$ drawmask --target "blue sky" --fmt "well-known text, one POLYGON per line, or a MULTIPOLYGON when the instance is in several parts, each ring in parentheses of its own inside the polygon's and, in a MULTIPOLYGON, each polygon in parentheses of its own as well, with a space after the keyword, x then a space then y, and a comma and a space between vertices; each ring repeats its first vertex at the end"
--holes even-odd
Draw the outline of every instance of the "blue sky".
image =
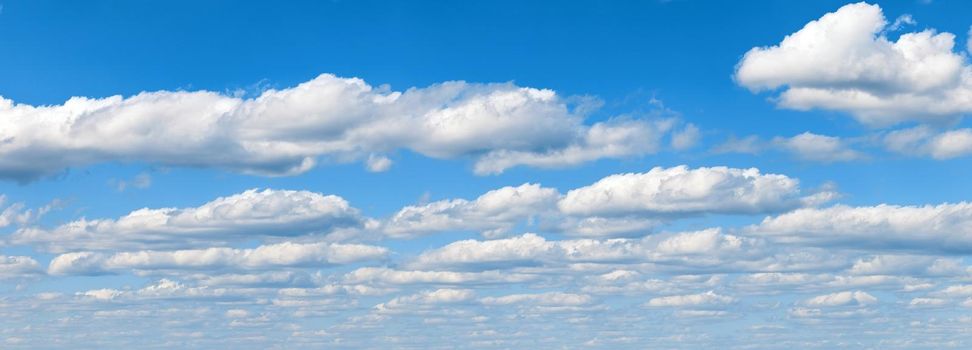
POLYGON ((312 348, 968 348, 971 319, 972 188, 966 179, 972 148, 972 73, 969 4, 947 0, 852 3, 829 1, 670 1, 568 2, 477 1, 448 6, 438 2, 91 2, 3 1, 0 12, 0 326, 3 348, 151 348, 155 347, 312 348))

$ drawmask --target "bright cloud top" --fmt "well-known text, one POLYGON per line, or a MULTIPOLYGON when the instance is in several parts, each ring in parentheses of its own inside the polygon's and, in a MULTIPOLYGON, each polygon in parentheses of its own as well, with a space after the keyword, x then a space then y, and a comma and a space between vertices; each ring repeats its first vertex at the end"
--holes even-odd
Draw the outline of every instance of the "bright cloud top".
POLYGON ((735 77, 738 83, 755 91, 785 87, 777 101, 781 107, 802 110, 818 108, 849 112, 860 122, 875 126, 885 126, 906 121, 941 122, 972 111, 972 71, 964 54, 955 50, 955 34, 938 33, 930 29, 919 32, 901 34, 894 42, 887 37, 888 23, 879 6, 862 3, 850 4, 807 24, 775 46, 752 48, 738 64, 735 77))
POLYGON ((0 98, 0 163, 0 177, 28 180, 72 167, 105 162, 140 162, 176 166, 216 167, 247 173, 273 176, 299 174, 312 168, 321 156, 337 161, 366 159, 369 171, 387 171, 392 161, 383 155, 404 148, 433 158, 477 157, 476 173, 493 174, 518 165, 558 167, 599 159, 640 155, 657 152, 661 137, 670 130, 673 122, 618 119, 588 125, 552 90, 521 87, 510 84, 481 84, 449 82, 399 92, 369 85, 360 79, 325 74, 291 88, 267 91, 254 98, 244 99, 207 91, 169 91, 145 92, 129 97, 87 98, 77 96, 58 106, 31 106, 0 98))
POLYGON ((139 209, 117 219, 77 220, 49 230, 35 227, 22 228, 11 235, 10 244, 33 244, 54 252, 77 249, 95 250, 140 248, 148 246, 158 249, 184 246, 196 243, 217 244, 269 236, 297 236, 315 233, 328 233, 336 229, 361 226, 365 220, 356 208, 351 207, 343 198, 306 191, 270 190, 258 190, 254 189, 230 196, 221 197, 197 207, 185 208, 139 209))

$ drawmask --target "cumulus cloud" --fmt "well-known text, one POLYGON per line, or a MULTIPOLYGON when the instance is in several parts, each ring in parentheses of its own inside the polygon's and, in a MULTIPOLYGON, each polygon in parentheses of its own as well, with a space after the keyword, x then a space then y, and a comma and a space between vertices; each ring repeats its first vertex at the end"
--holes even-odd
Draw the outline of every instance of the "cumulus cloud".
POLYGON ((542 187, 537 184, 525 184, 515 187, 509 186, 487 192, 474 200, 456 199, 439 201, 417 206, 408 206, 400 210, 384 223, 384 232, 393 237, 411 237, 436 232, 455 230, 472 230, 483 231, 488 235, 499 234, 514 227, 518 223, 532 217, 548 213, 554 206, 560 195, 556 189, 542 187))
POLYGON ((312 233, 326 233, 340 228, 362 226, 365 219, 341 197, 305 191, 274 190, 270 189, 260 190, 253 189, 226 197, 221 197, 197 207, 181 208, 139 209, 117 219, 78 220, 50 229, 31 227, 19 229, 10 236, 9 244, 30 244, 54 252, 73 250, 140 249, 177 248, 204 243, 208 244, 270 236, 294 236, 312 233))
POLYGON ((559 209, 568 214, 584 215, 614 216, 635 214, 640 215, 673 216, 705 213, 724 214, 750 214, 783 211, 801 206, 799 180, 776 174, 761 174, 757 168, 743 169, 719 167, 689 169, 686 165, 669 168, 656 167, 645 173, 631 173, 608 176, 591 185, 569 191, 558 204, 559 209))
POLYGON ((644 235, 659 224, 682 217, 710 214, 746 214, 779 212, 798 207, 815 205, 828 201, 837 195, 833 192, 823 191, 805 196, 799 189, 799 180, 776 174, 761 174, 757 168, 741 169, 723 167, 691 168, 684 165, 670 168, 656 167, 645 173, 620 174, 608 176, 591 185, 573 189, 562 195, 558 190, 528 183, 515 187, 508 186, 488 192, 473 200, 460 199, 442 200, 420 205, 407 206, 382 223, 384 233, 392 237, 407 238, 447 231, 476 231, 490 238, 501 238, 522 224, 529 224, 542 231, 562 233, 571 236, 591 236, 595 237, 644 235))
POLYGON ((727 234, 718 228, 697 231, 657 234, 638 239, 579 239, 552 241, 535 234, 526 234, 510 238, 484 241, 468 240, 454 242, 440 248, 425 251, 404 266, 415 269, 482 270, 525 268, 561 268, 586 264, 630 264, 644 267, 652 266, 655 271, 695 273, 725 271, 787 271, 809 269, 829 268, 845 264, 826 252, 810 249, 773 251, 762 240, 727 234))
POLYGON ((51 261, 48 269, 49 273, 58 275, 75 274, 95 274, 136 270, 207 270, 261 269, 292 266, 329 266, 383 258, 388 252, 386 248, 356 244, 316 243, 302 244, 287 242, 277 244, 265 245, 250 249, 216 248, 169 251, 150 251, 122 252, 111 254, 91 252, 75 252, 58 255, 51 261))
POLYGON ((146 285, 145 287, 135 290, 121 290, 108 288, 89 290, 76 293, 76 297, 86 300, 98 301, 102 302, 111 301, 128 301, 162 299, 187 299, 216 298, 228 296, 230 290, 220 288, 198 287, 188 286, 179 282, 167 279, 162 279, 152 284, 146 285))
POLYGON ((878 299, 868 293, 860 291, 843 291, 814 297, 804 301, 805 305, 813 307, 829 307, 855 305, 860 305, 862 306, 876 303, 878 299))
POLYGON ((538 277, 530 274, 516 273, 509 273, 495 270, 491 271, 474 272, 435 271, 413 270, 397 270, 386 268, 365 267, 354 270, 345 275, 343 280, 347 283, 354 284, 403 285, 418 284, 449 285, 467 285, 524 282, 534 280, 538 277))
POLYGON ((37 261, 30 257, 26 256, 6 256, 0 255, 0 279, 5 279, 20 278, 34 276, 44 273, 37 261))
POLYGON ((801 110, 819 108, 846 112, 862 123, 874 126, 885 126, 907 121, 942 122, 972 111, 972 71, 963 53, 955 51, 955 35, 947 32, 939 33, 931 29, 903 34, 893 41, 884 34, 887 29, 897 30, 909 21, 903 20, 889 27, 880 6, 861 3, 847 5, 807 24, 775 46, 752 48, 737 65, 735 78, 738 83, 754 91, 784 87, 777 100, 780 107, 801 110))
POLYGON ((24 181, 72 167, 112 161, 135 161, 168 166, 216 167, 245 173, 276 176, 298 174, 311 169, 321 157, 340 162, 367 158, 369 170, 385 171, 392 163, 382 155, 402 148, 435 158, 477 157, 476 173, 498 173, 517 165, 549 167, 571 165, 600 158, 633 156, 655 152, 660 138, 668 130, 667 123, 659 124, 642 120, 620 119, 585 125, 582 116, 553 91, 506 84, 481 84, 449 82, 401 91, 372 86, 361 80, 324 74, 291 88, 265 91, 256 97, 247 99, 206 91, 167 91, 145 92, 129 97, 114 96, 105 98, 74 97, 60 105, 34 106, 0 98, 0 177, 24 181))
POLYGON ((475 292, 467 289, 439 289, 424 291, 415 294, 397 297, 385 303, 378 304, 374 308, 377 313, 392 313, 405 311, 411 309, 418 309, 437 308, 436 305, 444 305, 453 304, 471 301, 475 298, 475 292))
POLYGON ((771 238, 781 242, 849 246, 874 249, 909 250, 954 253, 972 253, 972 203, 961 202, 936 205, 914 206, 902 206, 882 204, 875 206, 854 207, 839 205, 826 208, 805 208, 765 219, 759 224, 747 228, 751 233, 771 238))
POLYGON ((927 126, 916 127, 889 132, 882 137, 883 144, 887 150, 905 155, 920 156, 929 156, 936 159, 948 159, 965 156, 972 154, 972 129, 965 128, 938 132, 927 126))
POLYGON ((939 258, 932 256, 900 255, 883 254, 862 258, 857 260, 848 272, 857 275, 900 275, 923 276, 958 276, 967 274, 967 270, 959 259, 939 258))
POLYGON ((674 123, 671 119, 654 121, 634 120, 623 117, 593 124, 576 143, 560 148, 539 152, 508 150, 493 151, 480 158, 476 163, 474 169, 475 173, 483 175, 501 173, 507 169, 519 165, 525 165, 543 168, 551 168, 575 165, 602 158, 621 158, 656 153, 660 148, 660 141, 665 134, 671 130, 674 123))
POLYGON ((651 298, 645 305, 651 307, 692 307, 720 305, 730 304, 736 301, 736 298, 718 294, 713 291, 706 292, 697 294, 679 295, 651 298))

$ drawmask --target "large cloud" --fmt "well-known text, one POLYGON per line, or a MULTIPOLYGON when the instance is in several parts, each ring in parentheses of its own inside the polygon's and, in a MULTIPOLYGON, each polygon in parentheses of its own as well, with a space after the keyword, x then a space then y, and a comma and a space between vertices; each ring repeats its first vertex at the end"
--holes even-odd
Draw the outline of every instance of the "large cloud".
POLYGON ((762 174, 756 168, 742 169, 719 167, 690 169, 686 166, 668 168, 657 167, 645 173, 631 173, 608 176, 591 185, 569 191, 557 205, 565 213, 579 215, 615 216, 632 214, 660 216, 673 216, 708 213, 723 214, 749 214, 781 211, 799 207, 809 200, 801 197, 798 180, 776 174, 762 174))
POLYGON ((371 86, 361 80, 325 74, 291 88, 267 91, 254 98, 244 99, 206 91, 169 91, 145 92, 126 98, 119 96, 100 98, 75 97, 58 106, 31 106, 0 98, 0 177, 27 180, 75 166, 114 161, 136 161, 162 165, 215 167, 262 175, 288 175, 308 171, 322 155, 336 161, 367 160, 370 170, 383 171, 392 163, 382 155, 402 148, 435 158, 481 157, 476 167, 477 174, 498 173, 517 165, 558 167, 606 157, 622 157, 656 152, 662 135, 669 130, 672 124, 630 119, 619 119, 587 125, 555 91, 504 84, 480 84, 449 82, 400 92, 371 86))
POLYGON ((784 88, 778 99, 779 106, 800 110, 819 108, 848 112, 862 123, 877 126, 884 126, 905 121, 941 122, 972 111, 972 70, 962 53, 954 51, 955 35, 948 33, 937 33, 933 30, 902 34, 894 42, 886 36, 886 30, 891 30, 879 6, 862 3, 850 4, 807 24, 775 46, 752 48, 739 63, 735 77, 738 83, 753 90, 784 88))
POLYGON ((697 231, 659 234, 639 239, 580 239, 553 241, 534 234, 526 234, 510 238, 484 241, 472 240, 457 241, 436 249, 428 250, 405 265, 415 269, 470 270, 516 269, 555 269, 586 264, 609 264, 632 265, 657 271, 694 273, 724 271, 793 271, 819 269, 829 269, 847 264, 833 255, 823 251, 811 249, 777 251, 760 239, 743 237, 725 233, 717 228, 697 231))
POLYGON ((77 220, 49 230, 33 227, 20 229, 10 236, 9 242, 15 244, 30 244, 55 252, 79 249, 85 250, 160 248, 182 247, 196 243, 221 243, 270 236, 294 236, 315 233, 326 233, 339 228, 362 226, 365 220, 358 211, 340 197, 305 191, 271 190, 259 190, 255 189, 225 197, 221 197, 197 207, 184 208, 140 209, 118 219, 77 220))
POLYGON ((528 224, 547 232, 556 232, 574 236, 626 236, 643 235, 659 224, 682 217, 712 214, 734 214, 775 213, 799 207, 815 205, 832 199, 837 194, 827 191, 806 195, 802 192, 797 179, 777 174, 763 174, 756 168, 744 169, 721 167, 690 168, 684 165, 670 168, 656 167, 645 173, 629 173, 608 176, 591 185, 573 189, 563 195, 555 189, 542 187, 538 184, 525 184, 515 187, 509 186, 487 192, 474 200, 458 199, 443 200, 421 205, 407 206, 382 223, 384 233, 395 238, 412 237, 447 231, 477 231, 490 238, 503 237, 519 225, 528 224))

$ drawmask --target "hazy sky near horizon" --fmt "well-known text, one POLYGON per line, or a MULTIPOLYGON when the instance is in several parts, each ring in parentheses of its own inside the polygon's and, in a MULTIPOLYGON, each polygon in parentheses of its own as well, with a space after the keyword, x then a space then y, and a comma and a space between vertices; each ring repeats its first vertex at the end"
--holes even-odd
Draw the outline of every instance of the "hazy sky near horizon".
POLYGON ((972 183, 972 57, 972 5, 961 1, 667 1, 468 1, 463 3, 354 1, 0 2, 0 348, 736 348, 969 348, 972 344, 972 183))

